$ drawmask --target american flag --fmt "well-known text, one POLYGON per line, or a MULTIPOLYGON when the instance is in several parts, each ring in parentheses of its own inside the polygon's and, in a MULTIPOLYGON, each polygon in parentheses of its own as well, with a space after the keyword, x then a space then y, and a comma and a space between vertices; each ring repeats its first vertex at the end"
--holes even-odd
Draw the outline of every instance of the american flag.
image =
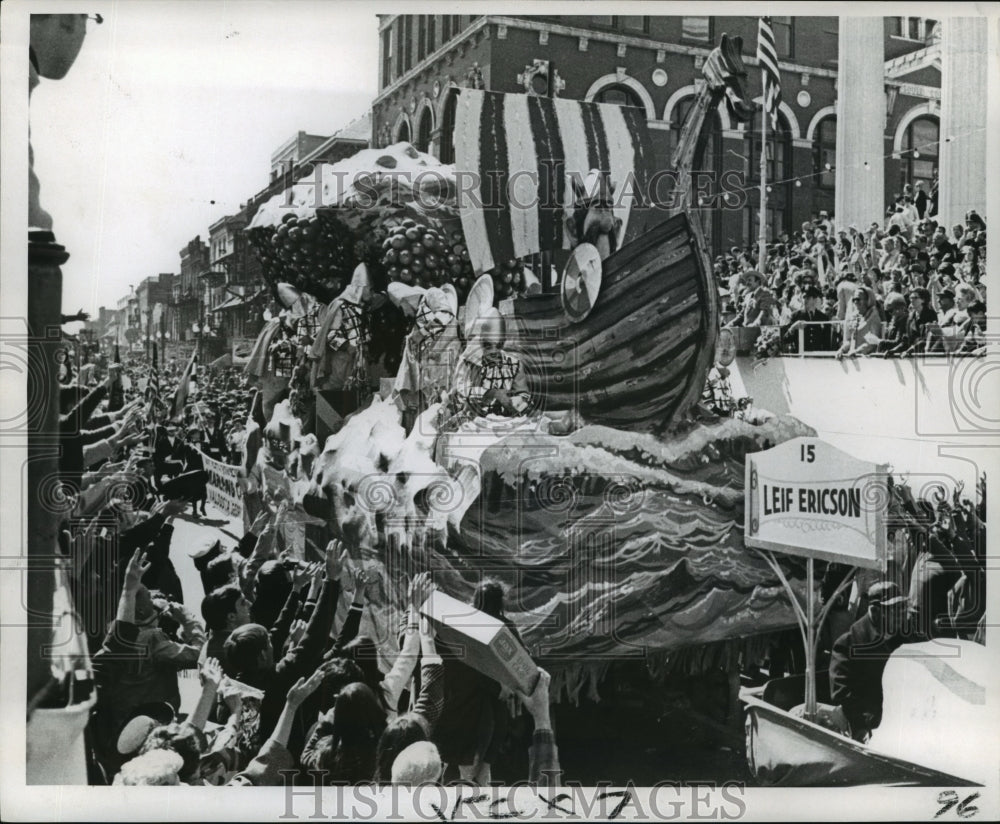
POLYGON ((189 393, 190 385, 194 375, 194 371, 197 363, 197 349, 192 354, 190 359, 180 379, 171 404, 170 415, 170 419, 176 422, 181 422, 184 418, 184 407, 189 393))
POLYGON ((778 111, 781 99, 780 76, 774 36, 770 17, 760 17, 759 21, 758 44, 757 55, 762 71, 764 111, 770 115, 773 129, 777 129, 778 123, 778 111))

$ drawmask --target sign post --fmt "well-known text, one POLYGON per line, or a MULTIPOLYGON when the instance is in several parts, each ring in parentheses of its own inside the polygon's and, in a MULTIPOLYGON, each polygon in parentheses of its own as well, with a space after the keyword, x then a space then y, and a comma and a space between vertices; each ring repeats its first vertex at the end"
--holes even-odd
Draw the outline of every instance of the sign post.
POLYGON ((746 456, 745 544, 758 550, 782 582, 793 606, 804 642, 806 658, 805 719, 814 720, 816 713, 816 648, 818 631, 838 595, 851 583, 854 570, 846 576, 816 618, 815 559, 886 571, 886 513, 889 499, 887 466, 859 460, 817 438, 799 437, 765 451, 746 456), (807 592, 803 606, 773 554, 774 551, 806 558, 807 592))

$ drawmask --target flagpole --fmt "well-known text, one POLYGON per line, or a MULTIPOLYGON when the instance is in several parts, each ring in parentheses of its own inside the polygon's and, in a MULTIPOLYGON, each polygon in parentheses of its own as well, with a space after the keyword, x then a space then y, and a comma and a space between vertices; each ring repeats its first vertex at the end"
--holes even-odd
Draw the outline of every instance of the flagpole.
MULTIPOLYGON (((766 155, 767 137, 767 124, 768 116, 766 95, 767 91, 767 83, 765 79, 763 84, 765 93, 762 105, 761 116, 760 178, 759 225, 758 252, 758 270, 763 275, 765 270, 767 255, 766 249, 767 231, 767 159, 766 155)), ((762 66, 762 76, 764 71, 762 66)))

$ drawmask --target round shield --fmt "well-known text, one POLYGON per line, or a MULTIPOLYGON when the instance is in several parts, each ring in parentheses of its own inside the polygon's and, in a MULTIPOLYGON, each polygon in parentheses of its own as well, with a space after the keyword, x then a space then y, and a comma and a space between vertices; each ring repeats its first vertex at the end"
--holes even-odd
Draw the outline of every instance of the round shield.
POLYGON ((735 358, 736 352, 736 343, 734 334, 731 329, 724 328, 720 330, 716 347, 716 361, 719 365, 726 366, 730 365, 735 358))
POLYGON ((574 249, 564 271, 561 286, 561 295, 564 312, 572 322, 579 322, 587 317, 595 304, 601 287, 603 267, 599 252, 593 244, 583 243, 574 249))

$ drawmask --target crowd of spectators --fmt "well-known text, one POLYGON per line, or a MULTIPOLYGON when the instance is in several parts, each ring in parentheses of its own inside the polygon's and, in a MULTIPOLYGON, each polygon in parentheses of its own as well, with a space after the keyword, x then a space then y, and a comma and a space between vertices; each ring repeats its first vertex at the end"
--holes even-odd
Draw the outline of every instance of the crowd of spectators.
POLYGON ((976 211, 969 211, 963 222, 948 228, 929 214, 934 202, 907 185, 889 208, 884 225, 838 227, 826 212, 818 213, 795 233, 784 233, 768 249, 764 268, 760 268, 756 249, 735 248, 714 260, 714 273, 720 287, 728 327, 761 327, 758 351, 769 356, 783 352, 836 352, 839 357, 869 356, 898 357, 935 353, 980 354, 986 343, 986 225, 976 211))
MULTIPOLYGON (((89 781, 94 784, 280 785, 289 782, 328 784, 415 784, 452 777, 488 783, 491 759, 504 738, 513 695, 466 665, 457 651, 438 644, 432 624, 417 611, 435 588, 427 572, 412 576, 395 659, 362 630, 369 587, 384 586, 356 563, 344 543, 333 541, 311 561, 282 537, 289 501, 268 495, 240 539, 227 546, 213 538, 179 553, 174 533, 178 517, 205 527, 206 456, 246 467, 251 434, 265 427, 258 394, 236 369, 183 369, 176 360, 156 365, 144 355, 126 355, 122 364, 69 345, 60 372, 64 444, 61 473, 66 502, 59 543, 71 560, 72 591, 90 654, 97 700, 86 733, 89 781), (195 706, 183 705, 179 676, 196 673, 202 689, 195 706), (200 579, 201 587, 182 587, 182 580, 200 579), (183 576, 174 564, 194 565, 183 576)), ((541 670, 534 690, 519 697, 534 725, 529 751, 531 781, 557 781, 558 761, 549 714, 549 675, 541 670)), ((498 581, 483 580, 472 603, 503 621, 503 590, 498 581)))

